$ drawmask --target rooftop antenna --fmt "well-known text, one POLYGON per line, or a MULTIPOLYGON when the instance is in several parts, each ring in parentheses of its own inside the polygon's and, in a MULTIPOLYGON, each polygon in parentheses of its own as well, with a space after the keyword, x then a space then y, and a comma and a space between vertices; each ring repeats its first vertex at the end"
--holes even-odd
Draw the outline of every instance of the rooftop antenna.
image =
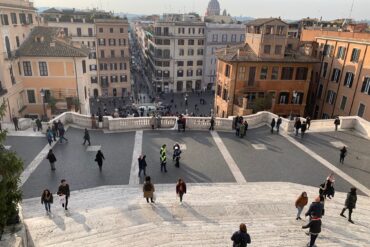
POLYGON ((353 0, 352 3, 349 15, 349 19, 351 19, 352 15, 352 13, 354 5, 355 0, 353 0))

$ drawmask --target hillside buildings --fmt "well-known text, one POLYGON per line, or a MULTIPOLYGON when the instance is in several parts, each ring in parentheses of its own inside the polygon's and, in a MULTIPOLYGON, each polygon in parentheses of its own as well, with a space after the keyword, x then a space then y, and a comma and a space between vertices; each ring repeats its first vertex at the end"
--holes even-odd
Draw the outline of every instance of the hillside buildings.
POLYGON ((226 117, 236 115, 245 115, 262 110, 270 110, 275 113, 283 116, 304 115, 307 99, 307 95, 313 67, 319 60, 303 54, 294 49, 286 47, 288 35, 288 24, 278 19, 271 18, 267 19, 257 19, 247 24, 246 40, 245 44, 228 48, 221 49, 217 54, 218 59, 217 72, 217 82, 215 97, 215 114, 220 117, 226 117))

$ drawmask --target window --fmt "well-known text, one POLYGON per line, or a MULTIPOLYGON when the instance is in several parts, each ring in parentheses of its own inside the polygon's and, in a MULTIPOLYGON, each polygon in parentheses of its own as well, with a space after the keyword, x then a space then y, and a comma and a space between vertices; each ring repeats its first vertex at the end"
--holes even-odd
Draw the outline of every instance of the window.
POLYGON ((245 34, 241 34, 240 37, 240 42, 244 42, 245 40, 245 34))
POLYGON ((177 77, 183 77, 183 70, 178 70, 177 73, 177 77))
POLYGON ((109 78, 111 79, 111 83, 118 82, 118 77, 115 75, 113 75, 109 78))
POLYGON ((91 72, 92 71, 96 71, 97 70, 97 66, 94 64, 92 64, 89 66, 91 72))
POLYGON ((336 68, 334 68, 332 74, 331 81, 338 83, 339 81, 340 76, 341 72, 341 70, 336 68))
POLYGON ((198 45, 204 45, 204 39, 199 39, 198 41, 198 45))
POLYGON ((240 66, 239 68, 238 75, 238 79, 241 80, 245 80, 246 76, 246 68, 248 67, 244 66, 240 66))
POLYGON ((342 110, 344 110, 346 105, 347 99, 347 97, 343 96, 341 101, 340 108, 342 110))
POLYGON ((203 61, 202 60, 198 60, 197 62, 197 66, 202 66, 203 65, 203 61))
POLYGON ((303 103, 304 93, 302 92, 296 92, 295 98, 293 94, 292 103, 295 104, 301 104, 303 103))
POLYGON ((163 40, 161 39, 155 39, 155 44, 158 45, 162 45, 163 44, 163 40))
POLYGON ((360 117, 363 117, 365 110, 365 105, 361 103, 360 103, 357 115, 360 117))
POLYGON ((164 51, 163 49, 163 58, 165 58, 169 59, 170 57, 170 50, 169 49, 165 49, 164 51))
POLYGON ((170 40, 168 39, 164 39, 163 42, 164 45, 170 45, 170 40))
POLYGON ((276 45, 275 48, 275 53, 276 55, 280 55, 282 52, 282 46, 280 45, 276 45))
POLYGON ((22 24, 26 24, 27 23, 26 19, 26 15, 24 13, 20 13, 19 15, 20 23, 22 24))
POLYGON ((271 45, 264 45, 264 54, 270 54, 271 45))
POLYGON ((186 42, 182 39, 179 39, 178 41, 178 45, 184 45, 185 43, 186 42))
POLYGON ((359 60, 361 50, 356 48, 355 47, 352 51, 351 59, 350 61, 354 63, 357 63, 359 60))
POLYGON ((37 103, 36 102, 35 91, 33 90, 27 90, 28 103, 33 104, 37 103))
POLYGON ((19 49, 20 46, 20 41, 18 36, 16 36, 16 44, 19 49))
POLYGON ((296 72, 296 78, 294 79, 299 80, 307 80, 308 69, 305 67, 297 67, 296 72))
POLYGON ((170 67, 170 61, 163 61, 163 67, 170 67))
POLYGON ((45 62, 39 62, 39 68, 40 76, 48 76, 48 72, 47 63, 45 62))
POLYGON ((109 46, 115 46, 116 44, 116 40, 114 39, 109 39, 109 46))
POLYGON ((350 72, 347 72, 345 76, 344 82, 344 86, 347 86, 345 87, 351 88, 352 86, 353 81, 354 77, 354 74, 350 72))
POLYGON ((179 56, 184 56, 184 49, 179 49, 179 56))
POLYGON ((101 46, 105 46, 106 42, 105 44, 105 39, 98 39, 98 45, 101 46))
POLYGON ((120 33, 124 33, 124 28, 120 28, 120 33))
POLYGON ((88 36, 91 37, 93 36, 93 29, 92 28, 88 28, 88 36))
POLYGON ((365 77, 362 85, 361 92, 365 93, 369 95, 370 95, 370 77, 365 77))
POLYGON ((188 69, 187 72, 187 76, 189 77, 193 76, 193 70, 192 69, 188 69))
POLYGON ((86 61, 84 60, 82 60, 82 68, 84 75, 86 72, 86 61))
POLYGON ((197 51, 197 55, 203 55, 203 49, 198 49, 197 51))
POLYGON ((103 33, 103 28, 99 28, 99 32, 102 33, 103 33))
POLYGON ((228 91, 225 87, 222 91, 222 99, 225 101, 229 100, 228 99, 228 91))
POLYGON ((190 56, 194 55, 194 50, 192 49, 188 49, 188 56, 190 56))
POLYGON ((112 28, 110 28, 110 33, 113 33, 114 31, 114 29, 112 28))
POLYGON ((318 88, 317 97, 317 98, 321 99, 323 89, 323 85, 321 83, 318 88))
POLYGON ((91 83, 97 83, 98 82, 97 77, 91 77, 91 83))
POLYGON ((8 15, 6 14, 2 14, 0 17, 1 17, 1 21, 2 25, 9 25, 8 15))
POLYGON ((30 24, 33 24, 33 15, 32 14, 28 14, 28 20, 30 24))
POLYGON ((100 56, 101 58, 105 58, 105 51, 103 50, 100 51, 100 56))
POLYGON ((194 45, 194 40, 193 39, 189 39, 188 41, 188 45, 194 45))
POLYGON ((227 42, 227 34, 222 34, 222 42, 227 42))
POLYGON ((63 28, 63 29, 65 36, 68 36, 68 28, 63 28))
POLYGON ((281 92, 279 96, 279 104, 288 104, 289 102, 289 92, 281 92))
POLYGON ((248 80, 248 86, 252 86, 254 85, 255 79, 256 67, 250 67, 249 71, 248 80))
POLYGON ((277 80, 278 79, 279 67, 275 67, 277 66, 273 67, 272 66, 271 80, 277 80))
POLYGON ((122 59, 124 56, 124 50, 121 50, 120 53, 122 59))
POLYGON ((125 75, 120 75, 120 82, 127 82, 127 76, 125 75))
POLYGON ((177 61, 177 66, 182 67, 180 66, 184 66, 184 61, 177 61))
POLYGON ((281 80, 292 80, 293 78, 293 74, 294 68, 292 67, 283 67, 282 70, 281 76, 281 80))
POLYGON ((322 75, 322 77, 326 78, 327 73, 328 63, 324 62, 322 72, 323 70, 322 75))
POLYGON ((25 61, 24 60, 23 65, 24 76, 32 76, 32 71, 31 62, 27 61, 25 61))
POLYGON ((261 69, 260 74, 260 79, 262 80, 266 80, 267 78, 268 68, 267 66, 263 66, 261 69))
POLYGON ((237 35, 236 34, 232 34, 231 37, 231 42, 235 43, 236 41, 236 37, 237 35))
POLYGON ((196 76, 202 76, 202 69, 197 69, 196 72, 196 76))
POLYGON ((12 24, 17 24, 17 17, 16 13, 11 13, 11 18, 12 24))
POLYGON ((340 46, 338 49, 337 55, 336 58, 339 59, 344 60, 346 49, 345 47, 340 46))
POLYGON ((193 66, 193 61, 187 61, 187 66, 193 66))
POLYGON ((331 104, 329 105, 333 105, 336 97, 336 93, 334 91, 330 90, 328 90, 326 101, 326 103, 331 104))
POLYGON ((110 57, 113 58, 115 57, 115 52, 116 51, 112 50, 110 52, 110 57))
POLYGON ((223 74, 227 77, 230 77, 230 65, 227 64, 225 67, 225 74, 223 74))
POLYGON ((82 32, 81 28, 77 28, 77 36, 80 37, 82 36, 82 32))
POLYGON ((212 37, 212 42, 218 42, 218 34, 213 34, 212 37))
POLYGON ((89 55, 89 59, 95 59, 96 57, 96 52, 90 52, 89 55))

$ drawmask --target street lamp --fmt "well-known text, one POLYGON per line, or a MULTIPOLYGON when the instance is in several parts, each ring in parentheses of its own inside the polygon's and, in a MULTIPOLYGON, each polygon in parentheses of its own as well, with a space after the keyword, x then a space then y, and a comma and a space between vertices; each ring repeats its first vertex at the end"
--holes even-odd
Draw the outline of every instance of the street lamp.
POLYGON ((43 120, 45 120, 46 122, 47 117, 46 113, 45 98, 45 91, 46 90, 42 89, 40 91, 41 98, 42 96, 43 104, 43 109, 44 113, 43 120))

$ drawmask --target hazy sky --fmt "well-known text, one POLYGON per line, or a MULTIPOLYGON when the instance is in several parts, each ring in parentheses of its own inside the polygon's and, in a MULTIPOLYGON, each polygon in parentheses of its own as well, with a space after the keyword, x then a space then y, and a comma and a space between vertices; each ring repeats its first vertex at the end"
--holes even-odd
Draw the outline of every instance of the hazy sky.
MULTIPOLYGON (((280 16, 285 19, 298 19, 304 17, 323 17, 323 19, 329 19, 349 17, 352 3, 353 0, 219 0, 221 5, 221 9, 225 9, 234 16, 270 17, 272 16, 276 17, 280 16)), ((204 15, 209 0, 33 0, 36 7, 65 7, 85 9, 98 7, 108 11, 143 14, 160 14, 167 12, 180 13, 194 11, 200 14, 204 15)), ((369 11, 370 9, 370 0, 354 0, 354 4, 352 17, 356 19, 370 19, 369 11)))

